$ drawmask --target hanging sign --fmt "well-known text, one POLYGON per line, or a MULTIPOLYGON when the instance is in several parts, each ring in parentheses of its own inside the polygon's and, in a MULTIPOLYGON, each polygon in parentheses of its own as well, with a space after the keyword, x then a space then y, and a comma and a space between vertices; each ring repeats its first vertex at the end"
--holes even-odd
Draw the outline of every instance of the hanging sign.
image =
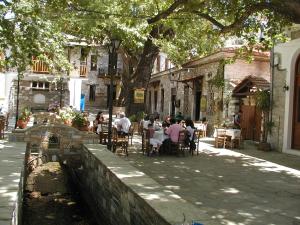
POLYGON ((134 103, 144 103, 144 89, 135 89, 134 92, 134 103))
POLYGON ((202 112, 206 112, 207 108, 207 97, 205 96, 201 96, 200 105, 200 111, 202 112))

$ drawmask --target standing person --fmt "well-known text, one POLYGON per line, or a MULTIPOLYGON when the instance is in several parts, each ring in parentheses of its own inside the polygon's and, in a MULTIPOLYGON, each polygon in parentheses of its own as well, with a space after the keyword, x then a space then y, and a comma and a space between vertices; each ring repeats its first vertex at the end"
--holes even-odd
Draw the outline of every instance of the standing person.
POLYGON ((97 134, 98 133, 101 131, 101 123, 105 122, 104 121, 103 112, 101 111, 99 111, 97 115, 95 120, 94 121, 94 132, 95 130, 97 134))
POLYGON ((177 122, 178 123, 180 123, 183 119, 184 121, 184 117, 181 112, 178 112, 175 116, 175 118, 177 122))
POLYGON ((235 128, 240 129, 241 129, 241 118, 242 110, 238 110, 240 111, 234 115, 234 124, 235 128))
POLYGON ((121 112, 120 115, 120 120, 118 120, 116 124, 118 129, 118 133, 122 135, 128 135, 129 129, 131 125, 131 124, 130 120, 126 117, 124 112, 121 112))

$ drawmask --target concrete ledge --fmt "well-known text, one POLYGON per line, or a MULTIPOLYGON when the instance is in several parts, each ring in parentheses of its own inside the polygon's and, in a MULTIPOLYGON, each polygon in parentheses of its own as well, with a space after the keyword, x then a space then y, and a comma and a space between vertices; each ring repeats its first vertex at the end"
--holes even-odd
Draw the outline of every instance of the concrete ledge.
POLYGON ((26 143, 13 143, 5 141, 0 141, 0 224, 3 225, 11 224, 15 225, 17 224, 21 224, 22 206, 23 194, 24 172, 24 163, 26 147, 26 143))
POLYGON ((76 171, 83 185, 88 189, 87 191, 93 195, 94 205, 99 207, 98 209, 110 224, 125 224, 132 225, 155 224, 160 225, 169 224, 182 224, 185 216, 186 222, 191 223, 192 219, 201 219, 202 223, 212 225, 216 224, 209 216, 171 191, 159 184, 150 177, 140 171, 106 149, 106 146, 95 144, 88 144, 84 146, 82 157, 83 166, 80 171, 76 171))

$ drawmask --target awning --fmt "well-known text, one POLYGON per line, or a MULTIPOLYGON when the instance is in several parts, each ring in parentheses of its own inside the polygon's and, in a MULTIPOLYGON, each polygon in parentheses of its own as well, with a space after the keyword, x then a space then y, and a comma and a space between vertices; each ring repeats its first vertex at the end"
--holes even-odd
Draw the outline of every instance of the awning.
POLYGON ((232 96, 237 97, 243 97, 247 96, 252 95, 258 90, 269 90, 270 88, 270 82, 269 82, 263 78, 250 75, 242 80, 233 90, 233 92, 232 96))

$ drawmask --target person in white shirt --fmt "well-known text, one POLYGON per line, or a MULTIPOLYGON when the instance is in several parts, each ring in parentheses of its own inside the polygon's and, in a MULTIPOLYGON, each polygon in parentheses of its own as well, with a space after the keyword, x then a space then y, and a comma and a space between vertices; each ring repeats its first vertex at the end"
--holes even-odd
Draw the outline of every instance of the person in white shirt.
POLYGON ((131 122, 130 121, 125 115, 126 114, 122 112, 121 114, 120 112, 120 120, 116 123, 119 134, 126 135, 128 134, 130 126, 131 126, 131 122))

